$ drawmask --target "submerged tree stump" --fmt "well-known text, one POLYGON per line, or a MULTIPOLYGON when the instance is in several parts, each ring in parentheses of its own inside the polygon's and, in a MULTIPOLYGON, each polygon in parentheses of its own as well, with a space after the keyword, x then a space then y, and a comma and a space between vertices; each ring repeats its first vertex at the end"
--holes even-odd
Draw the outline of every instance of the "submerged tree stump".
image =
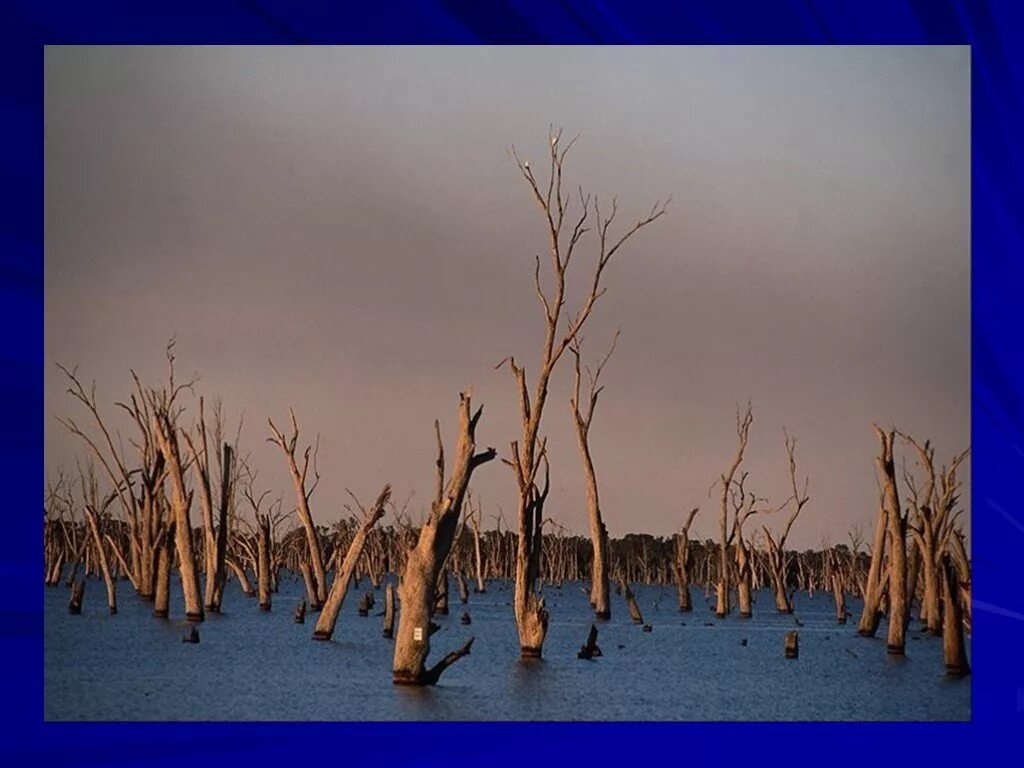
POLYGON ((198 644, 200 641, 198 629, 195 625, 190 625, 183 635, 182 640, 183 643, 198 644))
POLYGON ((71 588, 72 593, 69 603, 69 614, 74 615, 80 615, 82 610, 82 606, 84 598, 84 592, 85 582, 83 580, 74 582, 71 588))
POLYGON ((383 630, 383 638, 393 638, 394 622, 394 589, 393 585, 389 583, 386 588, 385 593, 385 606, 383 630))
POLYGON ((799 647, 798 632, 792 631, 785 636, 784 648, 785 652, 785 658, 790 659, 797 659, 799 655, 799 647))
POLYGON ((622 593, 625 597, 633 623, 642 625, 644 622, 643 618, 634 596, 627 582, 622 579, 621 584, 622 593))
POLYGON ((460 618, 460 623, 463 625, 469 625, 472 623, 470 614, 464 610, 460 618))
POLYGON ((369 613, 372 603, 372 595, 368 592, 364 593, 359 602, 357 609, 358 615, 362 617, 367 617, 369 613))
POLYGON ((307 607, 307 603, 305 598, 301 598, 294 612, 294 623, 299 624, 304 624, 307 607))
POLYGON ((592 624, 586 643, 580 649, 577 655, 578 659, 590 660, 602 656, 601 650, 597 644, 598 631, 596 625, 592 624))

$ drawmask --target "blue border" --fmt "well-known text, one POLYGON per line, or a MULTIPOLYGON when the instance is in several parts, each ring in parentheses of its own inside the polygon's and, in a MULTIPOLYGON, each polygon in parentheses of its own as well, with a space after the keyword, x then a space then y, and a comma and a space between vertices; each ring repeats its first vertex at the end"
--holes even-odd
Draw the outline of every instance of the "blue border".
POLYGON ((1024 3, 1006 1, 903 0, 643 3, 621 0, 588 3, 577 0, 411 0, 373 4, 317 3, 299 10, 286 0, 142 4, 33 2, 17 0, 0 8, 0 78, 0 130, 3 134, 0 234, 0 305, 4 313, 3 373, 0 398, 5 414, 0 459, 5 474, 4 537, 0 551, 0 658, 5 662, 0 681, 0 754, 22 765, 31 754, 45 764, 221 763, 228 755, 261 763, 308 759, 322 750, 331 761, 461 765, 505 764, 522 755, 547 763, 712 759, 786 761, 806 759, 862 764, 869 743, 878 740, 873 760, 972 760, 982 745, 1020 750, 1010 739, 1024 723, 1024 603, 1018 558, 1024 550, 1024 515, 1015 481, 1024 474, 1024 361, 1019 352, 1024 316, 1019 308, 1022 284, 1022 181, 1024 3), (973 532, 975 610, 973 723, 966 725, 761 725, 528 724, 394 725, 59 725, 42 723, 42 620, 39 579, 39 496, 42 486, 43 266, 42 45, 74 43, 543 43, 972 44, 973 244, 972 310, 973 470, 973 532))

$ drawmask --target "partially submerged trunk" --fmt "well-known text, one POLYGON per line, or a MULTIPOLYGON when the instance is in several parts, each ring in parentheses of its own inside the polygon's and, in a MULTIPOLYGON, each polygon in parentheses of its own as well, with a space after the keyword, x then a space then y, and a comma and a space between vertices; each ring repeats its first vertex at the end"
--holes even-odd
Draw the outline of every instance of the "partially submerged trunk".
POLYGON ((844 592, 841 579, 838 574, 832 574, 832 580, 833 592, 836 610, 837 623, 841 625, 846 624, 847 612, 844 592))
POLYGON ((642 614, 627 581, 621 580, 621 591, 627 603, 627 604, 633 624, 642 624, 644 623, 642 614))
POLYGON ((232 558, 226 558, 226 564, 235 576, 238 582, 243 595, 252 597, 254 595, 254 591, 247 574, 243 567, 236 561, 232 558))
POLYGON ((883 596, 882 581, 882 568, 885 552, 885 543, 886 531, 888 523, 886 506, 883 501, 879 506, 876 521, 871 554, 871 559, 864 591, 862 615, 858 627, 858 635, 874 638, 880 623, 882 613, 881 606, 883 596))
POLYGON ((169 593, 174 554, 172 542, 175 537, 176 522, 173 518, 168 521, 168 526, 164 537, 157 545, 157 564, 155 578, 154 609, 154 616, 158 618, 167 618, 169 614, 169 593))
POLYGON ((385 607, 383 629, 383 637, 391 639, 393 637, 394 623, 394 589, 393 585, 389 583, 386 587, 385 594, 385 607))
POLYGON ((228 515, 231 502, 234 466, 232 446, 224 442, 222 451, 220 497, 217 532, 215 539, 215 550, 213 560, 213 581, 206 586, 206 604, 208 610, 220 613, 226 579, 226 561, 228 541, 228 515))
POLYGON ((271 589, 270 536, 270 519, 261 515, 258 522, 257 551, 257 557, 258 571, 257 575, 259 604, 260 610, 266 612, 270 611, 272 606, 271 589))
POLYGON ((479 594, 486 593, 486 583, 484 573, 479 526, 479 521, 475 513, 471 518, 474 542, 474 551, 476 582, 475 591, 479 594))
POLYGON ((300 571, 303 578, 310 610, 314 612, 320 610, 320 602, 317 597, 318 591, 315 579, 309 562, 304 559, 299 562, 300 571))
POLYGON ((81 613, 84 600, 85 579, 74 582, 71 588, 71 596, 69 602, 69 614, 74 615, 80 615, 81 613))
POLYGON ((444 481, 444 455, 439 424, 435 423, 439 448, 437 490, 429 514, 421 527, 416 545, 408 553, 405 569, 399 589, 401 605, 393 665, 393 683, 415 685, 434 685, 446 668, 470 652, 473 638, 430 668, 425 665, 430 652, 431 616, 435 603, 435 592, 441 570, 450 553, 459 519, 473 471, 496 456, 494 449, 475 454, 475 430, 482 413, 482 407, 472 414, 469 393, 460 395, 460 426, 455 458, 447 485, 444 481))
POLYGON ((886 433, 876 428, 881 444, 881 453, 875 460, 882 478, 884 502, 886 506, 890 547, 889 560, 889 614, 887 648, 889 655, 903 655, 905 646, 905 635, 907 623, 906 572, 906 521, 902 513, 897 489, 893 451, 894 431, 886 433))
POLYGON ((456 577, 460 599, 460 603, 464 604, 468 603, 468 586, 465 578, 460 571, 456 571, 456 577))
POLYGON ((602 656, 602 653, 597 644, 598 631, 596 625, 592 624, 588 636, 586 643, 581 648, 577 655, 579 659, 590 660, 602 656))
POLYGON ((691 557, 688 534, 692 521, 700 508, 692 509, 682 530, 675 538, 675 555, 673 563, 677 586, 679 612, 692 612, 692 603, 690 591, 690 575, 691 557))
POLYGON ((963 630, 963 620, 961 609, 957 573, 944 558, 943 567, 943 593, 945 609, 943 620, 943 649, 947 676, 963 677, 971 674, 966 652, 963 630))
POLYGON ((98 513, 90 504, 85 506, 85 515, 93 540, 107 592, 109 613, 113 615, 117 613, 116 585, 111 575, 104 546, 104 540, 101 534, 98 513))
POLYGON ((349 546, 343 560, 336 570, 336 575, 329 594, 318 619, 313 637, 318 640, 330 640, 333 634, 338 616, 345 598, 350 580, 362 554, 367 536, 372 528, 384 515, 385 507, 391 495, 390 485, 385 485, 374 504, 369 511, 363 509, 364 517, 349 546))

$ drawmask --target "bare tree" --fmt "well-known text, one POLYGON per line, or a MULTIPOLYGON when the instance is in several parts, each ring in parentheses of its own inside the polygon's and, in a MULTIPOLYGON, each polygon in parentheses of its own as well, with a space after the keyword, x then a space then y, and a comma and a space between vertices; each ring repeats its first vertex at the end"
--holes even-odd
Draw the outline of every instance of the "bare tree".
POLYGON ((675 536, 675 556, 673 562, 677 584, 679 611, 684 612, 692 611, 692 604, 690 590, 692 555, 690 551, 689 530, 696 515, 699 511, 699 507, 695 507, 689 513, 680 533, 675 536))
POLYGON ((542 287, 540 256, 536 256, 534 273, 536 293, 542 307, 546 328, 534 392, 531 400, 525 367, 517 365, 514 357, 506 358, 516 383, 522 424, 522 438, 512 443, 510 458, 505 461, 513 468, 519 494, 518 513, 519 536, 516 563, 514 610, 522 654, 526 657, 540 657, 547 629, 548 615, 543 599, 537 592, 537 575, 540 567, 544 498, 535 481, 542 463, 546 463, 544 441, 540 436, 541 420, 552 374, 563 353, 576 338, 606 289, 602 284, 604 273, 612 258, 634 234, 664 214, 667 204, 656 203, 645 217, 640 218, 619 237, 610 237, 610 228, 617 215, 617 203, 613 198, 610 214, 603 216, 596 197, 593 202, 593 219, 598 241, 597 260, 589 288, 578 311, 563 320, 566 297, 566 279, 571 261, 591 222, 591 197, 579 190, 579 209, 573 212, 571 196, 563 192, 563 169, 565 158, 576 139, 562 145, 562 131, 550 133, 548 156, 549 175, 543 190, 528 162, 521 159, 513 146, 511 153, 543 216, 548 234, 552 285, 542 287))
POLYGON ((99 492, 99 487, 93 464, 89 461, 86 471, 79 470, 84 507, 84 513, 107 591, 109 612, 112 616, 117 613, 116 585, 111 573, 106 552, 106 543, 103 536, 103 530, 107 509, 117 497, 117 491, 112 491, 101 500, 99 492))
POLYGON ((450 477, 446 485, 444 455, 439 423, 435 422, 438 444, 438 479, 434 500, 427 518, 421 526, 416 546, 409 552, 399 591, 401 605, 393 666, 393 681, 397 684, 428 685, 435 684, 444 670, 470 651, 473 638, 428 669, 426 663, 430 650, 430 636, 434 626, 430 620, 438 577, 450 552, 473 471, 496 457, 493 447, 477 454, 475 431, 482 413, 482 407, 472 413, 470 393, 460 395, 459 418, 459 436, 450 477))
POLYGON ((611 615, 609 596, 608 571, 608 536, 600 508, 596 475, 589 445, 589 433, 599 396, 604 387, 598 385, 601 373, 613 353, 619 336, 617 331, 609 349, 594 371, 586 366, 589 389, 586 404, 581 403, 581 353, 582 339, 578 338, 568 346, 575 360, 575 373, 571 404, 576 429, 578 446, 584 475, 588 516, 593 549, 590 602, 598 619, 609 619, 611 615))
POLYGON ((742 462, 749 439, 750 428, 753 421, 752 405, 748 402, 746 409, 743 413, 737 405, 736 414, 736 429, 738 440, 738 448, 732 462, 716 483, 721 485, 720 510, 720 534, 719 577, 716 592, 716 615, 720 618, 724 617, 731 611, 729 597, 730 586, 729 579, 729 544, 731 538, 728 525, 730 504, 733 492, 734 477, 742 462))
POLYGON ((791 439, 784 428, 784 441, 788 458, 790 482, 792 494, 783 507, 791 506, 792 510, 778 541, 774 540, 767 526, 763 526, 768 546, 768 559, 775 596, 776 607, 779 613, 788 614, 793 612, 793 607, 786 590, 786 578, 788 567, 785 545, 794 522, 809 500, 807 492, 809 485, 809 478, 805 477, 802 490, 798 486, 795 454, 796 438, 791 439))
POLYGON ((314 445, 308 445, 304 448, 301 471, 298 465, 296 455, 299 432, 294 410, 289 409, 291 432, 288 438, 268 418, 268 423, 272 434, 268 441, 278 445, 285 457, 296 495, 298 513, 306 534, 307 543, 315 581, 315 592, 308 595, 311 610, 319 610, 327 598, 326 577, 320 541, 314 524, 309 505, 309 501, 320 482, 320 476, 316 466, 316 456, 319 444, 319 437, 314 445), (313 471, 313 482, 307 489, 307 477, 311 467, 313 471))

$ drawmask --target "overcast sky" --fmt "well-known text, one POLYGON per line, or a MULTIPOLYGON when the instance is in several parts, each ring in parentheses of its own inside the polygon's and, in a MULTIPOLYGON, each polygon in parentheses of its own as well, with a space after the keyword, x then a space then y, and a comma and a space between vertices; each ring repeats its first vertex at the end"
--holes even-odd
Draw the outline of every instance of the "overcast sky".
MULTIPOLYGON (((313 499, 314 518, 325 523, 338 518, 347 488, 368 499, 387 481, 419 512, 432 493, 435 417, 449 440, 455 433, 458 392, 468 386, 485 409, 477 440, 506 454, 518 433, 512 377, 493 365, 513 352, 534 378, 544 328, 533 286, 533 256, 545 248, 545 226, 506 149, 512 143, 540 168, 551 122, 580 137, 567 162, 567 183, 618 200, 624 223, 671 193, 670 213, 632 240, 607 271, 607 291, 584 335, 593 357, 622 329, 590 435, 605 518, 613 537, 634 530, 669 535, 698 504, 697 535, 713 536, 717 510, 707 491, 735 452, 735 403, 752 399, 755 415, 747 464, 750 489, 781 502, 788 482, 782 426, 797 436, 800 471, 810 475, 810 500, 790 539, 795 547, 842 540, 853 523, 869 531, 877 505, 872 420, 934 440, 940 460, 970 444, 969 48, 50 48, 46 52, 46 459, 49 472, 71 465, 81 448, 56 422, 56 415, 79 414, 54 364, 77 364, 108 410, 129 391, 131 366, 155 383, 164 372, 163 345, 175 333, 180 374, 198 373, 202 393, 221 396, 231 417, 246 413, 243 439, 264 484, 292 500, 282 457, 266 440, 268 416, 282 423, 293 405, 305 437, 320 433, 322 485, 313 499)), ((549 515, 576 532, 585 532, 585 503, 568 402, 570 359, 557 370, 544 422, 553 466, 549 515)), ((489 513, 515 514, 515 487, 510 469, 494 461, 473 478, 489 513)), ((586 240, 569 282, 589 279, 594 245, 586 240)))

